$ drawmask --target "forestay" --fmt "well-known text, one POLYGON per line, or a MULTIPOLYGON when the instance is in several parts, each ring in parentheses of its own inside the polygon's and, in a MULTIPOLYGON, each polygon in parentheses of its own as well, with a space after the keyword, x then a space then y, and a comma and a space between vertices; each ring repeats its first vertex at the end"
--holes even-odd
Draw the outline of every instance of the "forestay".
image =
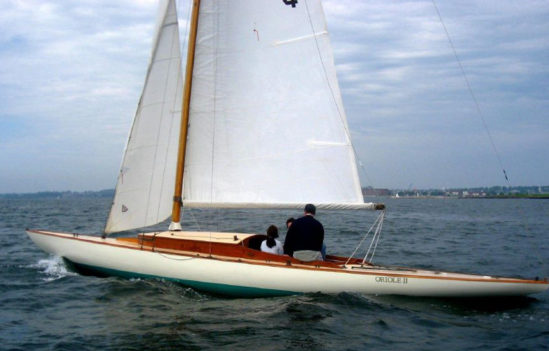
POLYGON ((115 197, 104 232, 108 233, 152 225, 165 219, 170 215, 174 184, 181 111, 182 91, 181 58, 177 14, 174 0, 161 0, 151 58, 144 86, 127 144, 116 188, 115 197))
POLYGON ((306 203, 322 204, 321 207, 351 208, 364 207, 362 194, 339 88, 327 29, 321 5, 318 0, 295 1, 269 0, 201 0, 191 99, 191 111, 184 179, 184 207, 296 207, 306 203))

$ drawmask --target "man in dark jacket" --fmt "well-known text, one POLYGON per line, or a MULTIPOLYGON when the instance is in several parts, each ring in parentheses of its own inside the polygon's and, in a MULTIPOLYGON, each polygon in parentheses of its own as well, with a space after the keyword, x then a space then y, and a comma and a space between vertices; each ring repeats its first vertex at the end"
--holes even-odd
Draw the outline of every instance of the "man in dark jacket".
POLYGON ((284 248, 284 253, 293 257, 295 251, 307 250, 320 252, 323 245, 324 233, 324 229, 321 223, 313 217, 316 213, 316 207, 311 204, 306 204, 304 211, 304 216, 294 221, 289 228, 285 239, 284 248))

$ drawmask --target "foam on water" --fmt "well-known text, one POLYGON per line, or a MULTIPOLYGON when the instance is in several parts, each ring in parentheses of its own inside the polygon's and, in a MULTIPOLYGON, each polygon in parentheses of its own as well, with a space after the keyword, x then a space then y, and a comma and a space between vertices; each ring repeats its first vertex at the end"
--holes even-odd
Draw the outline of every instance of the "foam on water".
POLYGON ((78 274, 68 271, 64 263, 62 258, 57 256, 53 256, 46 259, 41 259, 37 263, 30 266, 32 268, 39 268, 46 277, 42 279, 47 282, 57 280, 63 278, 67 276, 73 276, 78 274))

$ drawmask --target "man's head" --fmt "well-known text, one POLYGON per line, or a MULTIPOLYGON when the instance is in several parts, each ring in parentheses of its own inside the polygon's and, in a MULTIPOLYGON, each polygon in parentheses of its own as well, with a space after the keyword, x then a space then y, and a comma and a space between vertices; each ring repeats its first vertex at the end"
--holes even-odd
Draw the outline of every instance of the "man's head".
POLYGON ((304 209, 304 212, 306 215, 309 214, 314 216, 316 213, 316 207, 312 204, 307 204, 304 209))
POLYGON ((291 225, 292 225, 295 220, 292 216, 290 219, 289 217, 286 221, 286 225, 287 229, 289 229, 291 225))

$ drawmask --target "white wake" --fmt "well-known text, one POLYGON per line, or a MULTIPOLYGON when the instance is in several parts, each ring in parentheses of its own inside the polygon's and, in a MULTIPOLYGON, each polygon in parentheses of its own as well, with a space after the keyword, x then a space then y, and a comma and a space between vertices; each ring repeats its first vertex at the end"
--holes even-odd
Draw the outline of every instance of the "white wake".
POLYGON ((76 273, 68 271, 64 263, 62 258, 57 256, 53 256, 46 259, 39 260, 37 264, 31 266, 40 270, 46 277, 42 279, 47 282, 56 280, 68 276, 77 275, 76 273))

